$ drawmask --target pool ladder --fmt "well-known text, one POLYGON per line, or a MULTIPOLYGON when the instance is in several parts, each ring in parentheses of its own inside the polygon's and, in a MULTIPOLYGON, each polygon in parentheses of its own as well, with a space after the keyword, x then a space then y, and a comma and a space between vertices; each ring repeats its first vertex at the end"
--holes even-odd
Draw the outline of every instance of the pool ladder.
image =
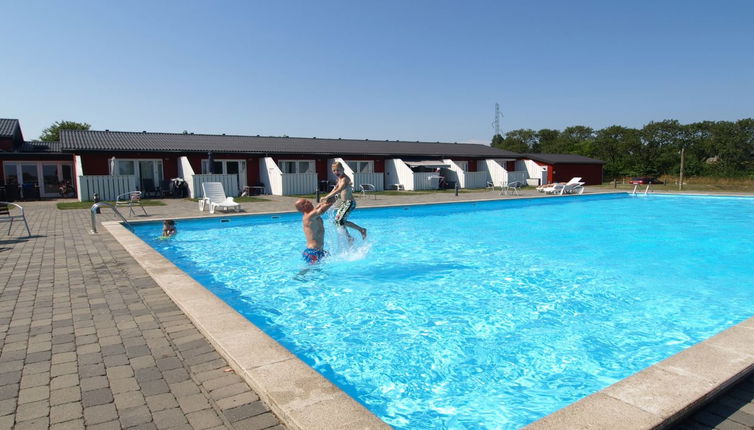
POLYGON ((97 234, 96 221, 96 214, 101 206, 108 207, 112 209, 114 213, 118 216, 129 229, 133 231, 133 228, 124 216, 119 212, 115 206, 107 202, 101 201, 93 204, 90 209, 91 215, 91 222, 92 226, 91 233, 97 234))
MULTIPOLYGON (((647 184, 647 186, 643 193, 642 194, 646 196, 650 190, 651 186, 651 184, 647 184)), ((638 188, 640 184, 635 184, 632 194, 635 195, 637 194, 638 188)))

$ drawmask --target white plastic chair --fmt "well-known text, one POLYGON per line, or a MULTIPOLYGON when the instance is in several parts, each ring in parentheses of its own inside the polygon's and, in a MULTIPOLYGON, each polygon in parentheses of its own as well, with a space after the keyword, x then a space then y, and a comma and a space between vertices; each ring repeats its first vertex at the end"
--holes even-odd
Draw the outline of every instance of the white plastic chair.
POLYGON ((8 222, 9 224, 8 235, 10 235, 12 224, 14 220, 23 220, 25 227, 27 231, 28 237, 31 237, 31 233, 27 222, 25 216, 23 207, 17 204, 9 202, 0 202, 0 222, 8 222), (14 214, 10 211, 11 207, 15 207, 19 212, 18 214, 14 214))
POLYGON ((376 201, 376 194, 373 194, 377 191, 376 190, 375 186, 372 184, 362 184, 360 185, 361 191, 360 189, 363 198, 367 197, 368 193, 372 193, 373 196, 376 201))
POLYGON ((513 194, 518 195, 520 195, 518 191, 520 187, 524 186, 521 182, 517 181, 513 181, 505 185, 501 188, 501 195, 507 195, 509 191, 513 194))
POLYGON ((240 204, 235 202, 233 198, 226 196, 222 183, 218 182, 202 182, 203 195, 203 199, 200 203, 200 210, 202 210, 209 205, 209 213, 214 214, 216 208, 222 208, 225 212, 232 207, 236 212, 240 212, 240 204))

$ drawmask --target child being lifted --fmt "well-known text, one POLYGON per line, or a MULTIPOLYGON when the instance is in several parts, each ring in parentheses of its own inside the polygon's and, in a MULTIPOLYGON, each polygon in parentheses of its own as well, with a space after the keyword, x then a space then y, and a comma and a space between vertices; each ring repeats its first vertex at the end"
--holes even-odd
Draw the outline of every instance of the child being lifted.
POLYGON ((345 227, 351 228, 359 231, 364 240, 367 236, 367 230, 346 219, 356 207, 356 203, 353 197, 353 189, 351 180, 344 172, 344 168, 340 162, 336 162, 332 164, 332 171, 338 180, 333 190, 321 199, 326 201, 331 197, 338 194, 342 202, 336 213, 335 220, 335 224, 339 227, 343 227, 349 240, 349 242, 353 240, 345 227))

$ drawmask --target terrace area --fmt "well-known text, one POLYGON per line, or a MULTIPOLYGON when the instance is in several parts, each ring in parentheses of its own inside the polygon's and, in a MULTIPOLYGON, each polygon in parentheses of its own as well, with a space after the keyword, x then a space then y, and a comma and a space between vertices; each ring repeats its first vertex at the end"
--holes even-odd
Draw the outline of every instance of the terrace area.
MULTIPOLYGON (((0 239, 0 428, 104 429, 109 428, 140 428, 144 429, 195 428, 281 429, 286 427, 230 365, 145 270, 103 227, 98 235, 90 234, 89 210, 58 210, 55 201, 23 202, 33 236, 29 238, 15 236, 22 234, 19 225, 0 239)), ((677 424, 676 429, 723 428, 735 429, 754 428, 754 377, 749 375, 699 411, 677 424)), ((384 193, 358 201, 361 207, 390 205, 519 198, 490 191, 461 192, 457 197, 451 192, 384 193)), ((151 219, 212 216, 198 211, 196 202, 182 199, 168 199, 165 206, 147 206, 148 217, 138 216, 132 219, 151 219)), ((241 203, 245 213, 291 211, 296 197, 264 196, 265 200, 241 203)), ((97 221, 114 220, 108 208, 104 209, 97 221)), ((530 188, 521 191, 521 197, 543 196, 530 188)), ((616 423, 633 429, 632 423, 616 423)))

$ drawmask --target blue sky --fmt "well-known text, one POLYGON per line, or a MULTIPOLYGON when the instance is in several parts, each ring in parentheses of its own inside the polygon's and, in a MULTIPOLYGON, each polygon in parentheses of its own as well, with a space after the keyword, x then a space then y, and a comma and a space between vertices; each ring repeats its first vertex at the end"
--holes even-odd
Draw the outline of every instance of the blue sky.
POLYGON ((580 1, 191 1, 4 1, 0 3, 3 17, 3 54, 0 59, 0 117, 20 119, 26 140, 37 139, 43 129, 58 119, 92 123, 93 129, 303 136, 465 142, 490 142, 495 103, 501 103, 503 132, 521 128, 563 128, 574 124, 600 128, 616 124, 637 128, 653 120, 676 119, 684 123, 705 120, 735 120, 754 116, 754 2, 747 0, 580 1))

